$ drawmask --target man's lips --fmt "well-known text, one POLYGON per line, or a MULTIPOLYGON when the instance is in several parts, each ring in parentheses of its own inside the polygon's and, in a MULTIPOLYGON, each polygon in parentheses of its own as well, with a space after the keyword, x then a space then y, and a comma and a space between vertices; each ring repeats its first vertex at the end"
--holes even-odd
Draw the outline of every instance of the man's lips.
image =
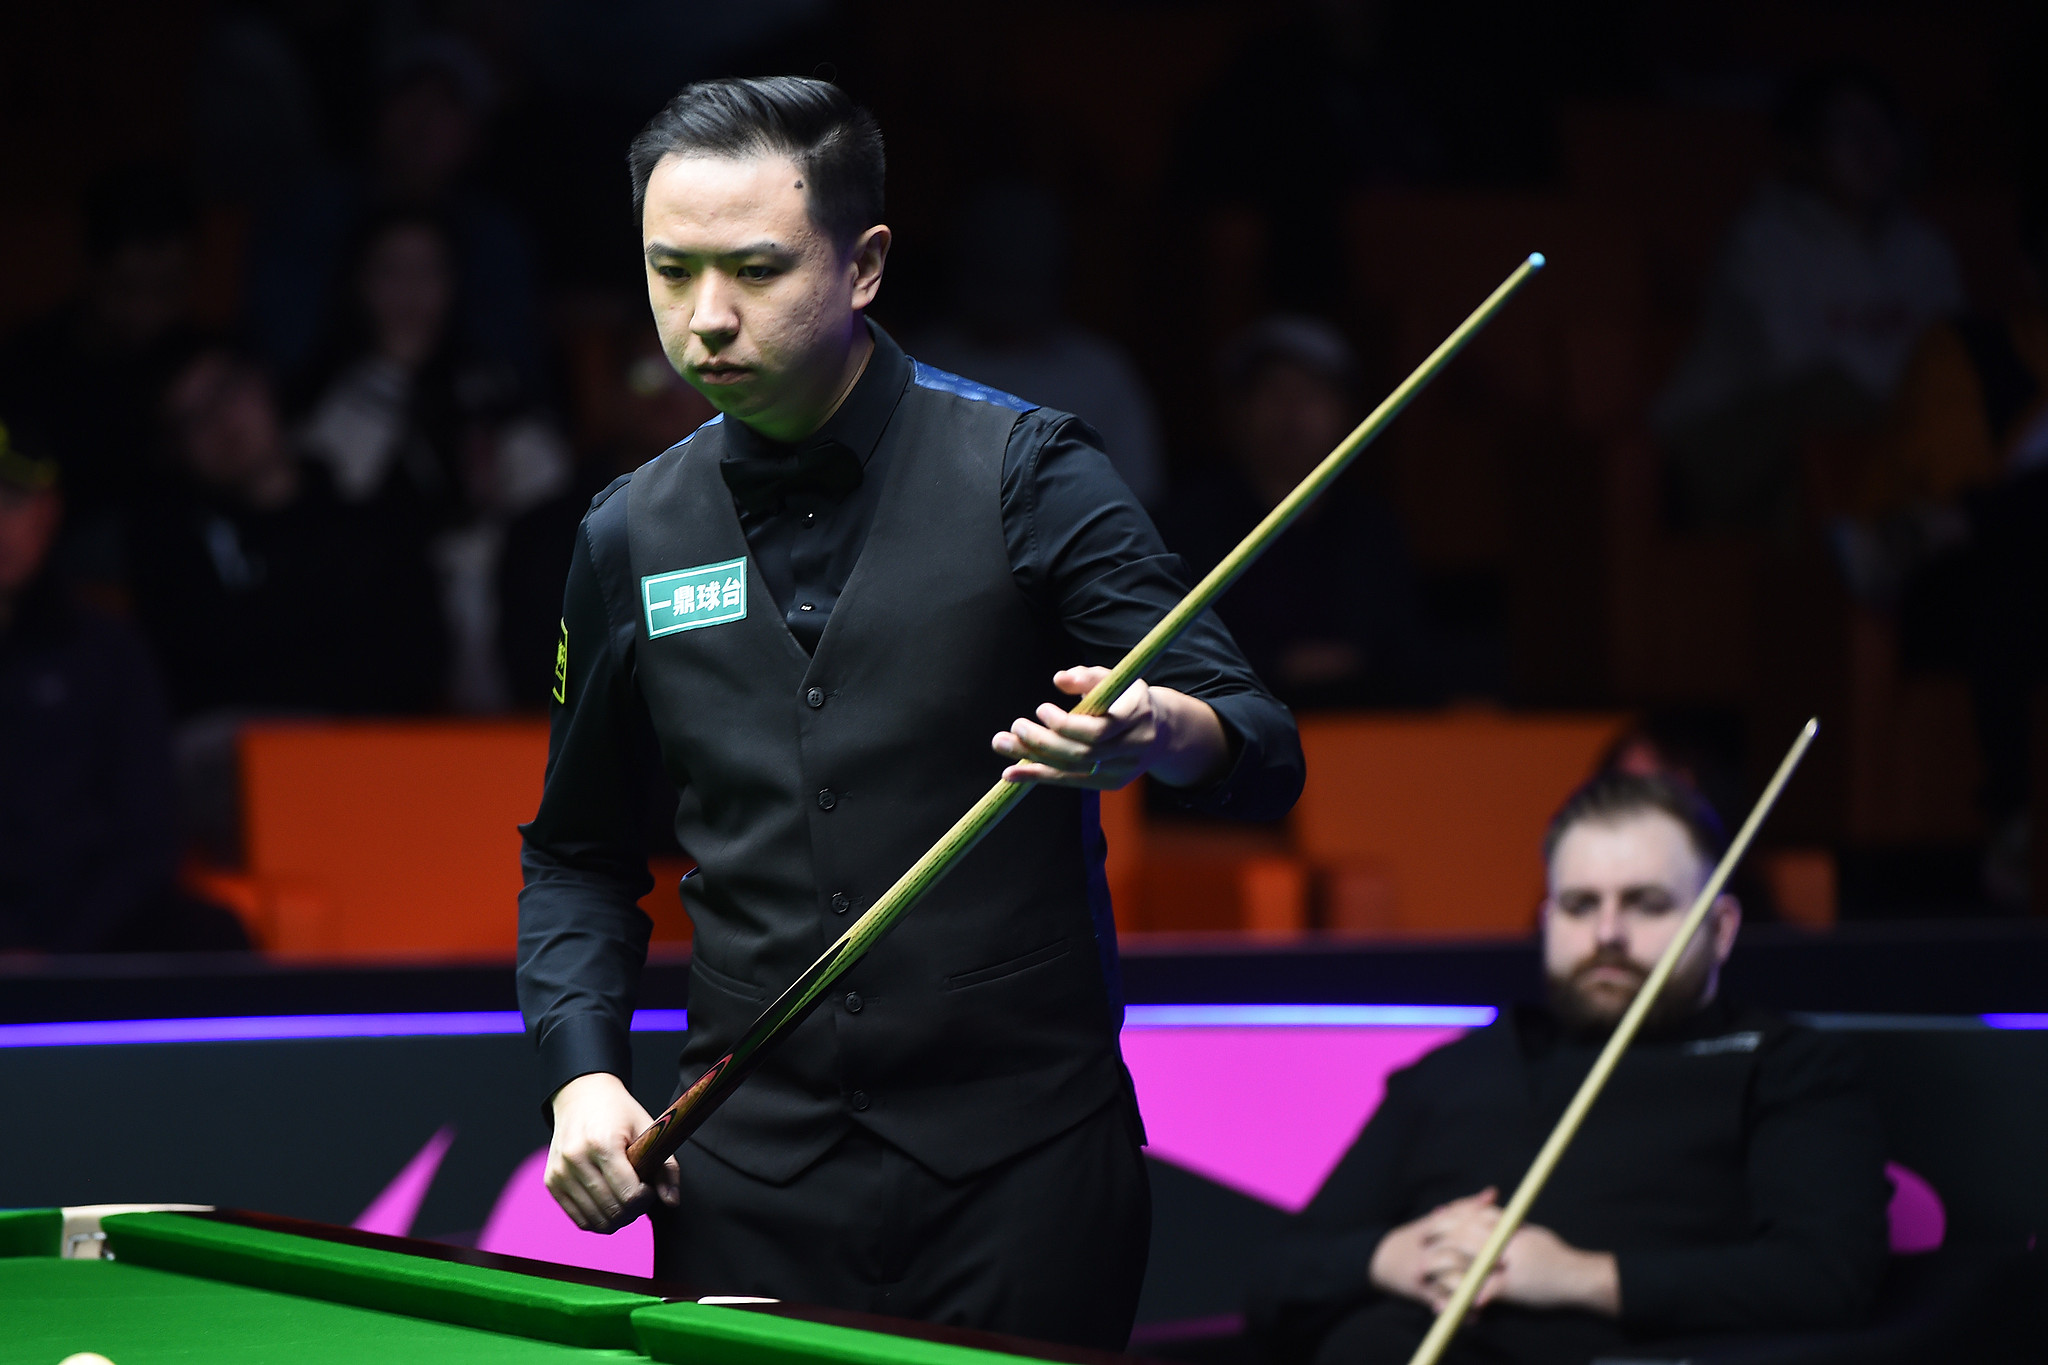
POLYGON ((716 384, 734 382, 750 376, 752 372, 749 367, 729 364, 714 364, 695 367, 694 371, 697 377, 706 382, 716 384))

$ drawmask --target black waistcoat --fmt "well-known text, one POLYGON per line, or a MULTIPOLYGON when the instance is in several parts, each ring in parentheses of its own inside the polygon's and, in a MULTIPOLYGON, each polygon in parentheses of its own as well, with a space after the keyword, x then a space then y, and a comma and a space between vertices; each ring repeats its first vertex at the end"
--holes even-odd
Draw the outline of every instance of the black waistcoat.
MULTIPOLYGON (((627 489, 630 557, 641 608, 635 670, 669 773, 681 790, 676 835, 702 871, 684 885, 695 941, 683 1083, 726 1051, 748 1024, 999 777, 990 737, 1052 695, 1051 674, 1074 661, 1056 622, 1044 620, 1013 581, 1000 519, 1003 451, 1022 405, 920 365, 881 440, 892 444, 883 492, 863 551, 812 657, 795 642, 754 564, 717 462, 727 447, 722 423, 710 425, 635 474, 627 489), (731 564, 730 569, 678 578, 680 570, 731 564)), ((1087 891, 1103 850, 1093 802, 1078 792, 1036 790, 868 955, 694 1138, 721 1159, 768 1180, 790 1179, 859 1123, 949 1179, 968 1175, 1056 1134, 1114 1098, 1122 1081, 1116 1030, 1087 891)))

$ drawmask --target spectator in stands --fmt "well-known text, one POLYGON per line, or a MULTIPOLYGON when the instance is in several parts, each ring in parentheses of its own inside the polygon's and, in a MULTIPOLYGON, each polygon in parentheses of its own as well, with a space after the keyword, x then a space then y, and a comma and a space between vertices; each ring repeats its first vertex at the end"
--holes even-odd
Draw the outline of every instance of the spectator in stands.
POLYGON ((501 608, 499 643, 512 704, 522 710, 545 710, 555 687, 554 663, 570 556, 579 527, 595 495, 621 475, 630 473, 678 442, 715 414, 707 400, 680 377, 663 352, 659 336, 642 310, 634 309, 628 321, 611 330, 601 363, 603 376, 584 400, 595 410, 586 415, 593 446, 581 462, 580 476, 566 490, 518 515, 506 528, 496 587, 501 608))
POLYGON ((308 454, 326 465, 344 502, 380 510, 430 535, 449 641, 451 702, 461 711, 488 712, 504 710, 511 699, 498 648, 500 609, 496 584, 506 523, 563 491, 571 478, 568 451, 552 428, 528 407, 510 369, 467 351, 455 331, 452 309, 457 284, 453 240, 435 217, 404 209, 375 217, 366 225, 343 276, 347 297, 330 312, 335 324, 314 373, 310 411, 301 433, 308 454))
POLYGON ((919 359, 1052 408, 1074 413, 1095 428, 1111 463, 1142 504, 1153 505, 1162 491, 1162 471, 1153 403, 1130 355, 1118 344, 1068 322, 1062 315, 1063 282, 1069 273, 1068 236, 1060 207, 1046 190, 1029 182, 1000 180, 986 183, 969 198, 955 225, 952 245, 952 307, 950 317, 914 338, 910 348, 919 359))
POLYGON ((1798 514, 1798 447, 1810 432, 1871 421, 1890 397, 1921 330, 1963 303, 1956 262, 1940 233, 1903 203, 1908 159, 1901 113, 1887 85, 1855 67, 1813 71, 1792 85, 1778 121, 1789 155, 1789 176, 1764 188, 1736 223, 1723 249, 1693 346, 1657 402, 1653 419, 1665 445, 1675 517, 1686 527, 1785 534, 1798 514))
POLYGON ((77 294, 51 315, 29 326, 0 351, 0 405, 17 434, 62 463, 66 478, 65 542, 60 554, 72 578, 107 584, 120 580, 121 519, 144 479, 146 453, 152 449, 156 409, 165 375, 190 340, 195 217, 185 185, 173 171, 152 162, 119 167, 93 184, 85 198, 86 273, 77 294))
POLYGON ((1960 669, 1967 673, 1985 778, 1981 801, 1992 828, 1984 868, 1984 888, 1992 903, 2023 911, 2030 901, 2031 702, 2048 651, 2048 193, 2031 201, 2020 225, 2030 282, 2029 298, 2009 316, 1961 315, 1934 325, 1923 335, 1843 514, 1830 527, 1832 543, 1852 591, 1870 606, 1897 612, 1906 667, 1960 669))
POLYGON ((334 324, 330 311, 348 287, 332 288, 346 276, 347 247, 378 214, 401 210, 433 216, 447 225, 454 282, 449 307, 455 342, 465 354, 506 367, 523 389, 539 385, 541 348, 533 255, 526 230, 509 209, 471 184, 469 171, 478 154, 496 90, 490 69, 472 48, 457 37, 427 36, 406 45, 386 67, 371 125, 370 165, 362 171, 309 175, 274 202, 255 225, 245 290, 250 324, 272 370, 298 384, 334 324))
POLYGON ((165 668, 176 711, 187 717, 215 711, 411 712, 435 709, 442 696, 443 650, 435 593, 416 524, 377 504, 349 505, 336 496, 325 465, 300 459, 281 429, 268 383, 253 361, 228 349, 202 349, 175 376, 167 391, 165 418, 176 467, 131 536, 136 611, 165 668))
POLYGON ((227 912, 188 901, 173 888, 177 843, 167 708, 147 648, 127 625, 71 601, 49 561, 62 514, 55 462, 22 453, 0 426, 0 952, 244 948, 248 940, 227 912))
MULTIPOLYGON (((1389 5, 1355 0, 1316 0, 1255 24, 1215 82, 1195 100, 1177 137, 1168 176, 1178 196, 1200 210, 1231 209, 1255 213, 1266 247, 1264 295, 1276 305, 1297 309, 1319 306, 1343 270, 1343 208, 1347 197, 1361 190, 1440 180, 1448 169, 1442 132, 1424 111, 1411 82, 1419 63, 1391 51, 1389 5)), ((1535 120, 1480 117, 1474 120, 1513 139, 1535 120)), ((1460 44, 1468 65, 1473 48, 1469 28, 1460 44)), ((1505 82, 1484 82, 1486 93, 1500 98, 1505 82)))
MULTIPOLYGON (((1596 1357, 1681 1356, 1711 1335, 1851 1326, 1871 1308, 1888 1249, 1883 1134, 1852 1059, 1836 1039, 1718 998, 1718 976, 1735 943, 1742 910, 1724 895, 1685 952, 1644 1028, 1485 1285, 1476 1314, 1451 1348, 1448 1361, 1583 1362, 1596 1357)), ((1541 916, 1549 1008, 1520 1007, 1389 1078, 1383 1101, 1350 1151, 1279 1243, 1257 1279, 1250 1320, 1277 1362, 1405 1362, 1499 1218, 1499 1212, 1708 877, 1726 842, 1719 820, 1691 789, 1657 778, 1615 773, 1596 778, 1565 804, 1545 836, 1549 891, 1541 916)))
MULTIPOLYGON (((1217 609, 1262 679, 1294 708, 1419 703, 1435 698, 1434 668, 1403 538, 1391 509, 1369 489, 1363 470, 1353 468, 1334 485, 1223 597, 1217 609)), ((1160 512, 1163 539, 1200 574, 1212 567, 1336 445, 1357 421, 1352 352, 1334 328, 1312 319, 1280 315, 1256 325, 1226 345, 1219 366, 1225 461, 1184 484, 1160 512)))

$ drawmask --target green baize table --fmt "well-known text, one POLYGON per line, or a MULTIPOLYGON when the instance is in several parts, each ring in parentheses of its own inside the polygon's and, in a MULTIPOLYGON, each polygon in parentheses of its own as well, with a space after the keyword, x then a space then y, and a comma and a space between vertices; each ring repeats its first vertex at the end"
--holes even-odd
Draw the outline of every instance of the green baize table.
POLYGON ((0 1211, 0 1365, 52 1365, 77 1352, 96 1352, 118 1365, 203 1362, 215 1365, 445 1365, 655 1361, 694 1365, 1023 1365, 1046 1360, 1107 1363, 1118 1357, 968 1332, 764 1302, 730 1306, 697 1302, 672 1286, 257 1215, 161 1211, 114 1213, 98 1221, 100 1238, 66 1237, 65 1210, 0 1211))

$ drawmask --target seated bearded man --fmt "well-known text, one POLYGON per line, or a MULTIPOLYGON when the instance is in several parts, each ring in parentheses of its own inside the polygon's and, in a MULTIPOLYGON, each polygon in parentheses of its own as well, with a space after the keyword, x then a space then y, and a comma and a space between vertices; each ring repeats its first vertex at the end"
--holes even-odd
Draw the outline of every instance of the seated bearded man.
MULTIPOLYGON (((1842 1041, 1718 998, 1718 976, 1736 941, 1741 907, 1725 894, 1713 906, 1646 1022, 1491 1277, 1446 1361, 1571 1362, 1640 1354, 1645 1343, 1851 1324, 1869 1311, 1887 1254, 1885 1151, 1875 1110, 1842 1041)), ((1548 894, 1540 916, 1549 1008, 1519 1007, 1389 1078, 1384 1101, 1324 1186, 1270 1253, 1255 1282, 1249 1324, 1273 1361, 1361 1365, 1407 1361, 1499 1218, 1499 1213, 1708 878, 1726 843, 1720 822, 1694 792, 1661 778, 1608 773, 1574 795, 1546 834, 1548 894)))

